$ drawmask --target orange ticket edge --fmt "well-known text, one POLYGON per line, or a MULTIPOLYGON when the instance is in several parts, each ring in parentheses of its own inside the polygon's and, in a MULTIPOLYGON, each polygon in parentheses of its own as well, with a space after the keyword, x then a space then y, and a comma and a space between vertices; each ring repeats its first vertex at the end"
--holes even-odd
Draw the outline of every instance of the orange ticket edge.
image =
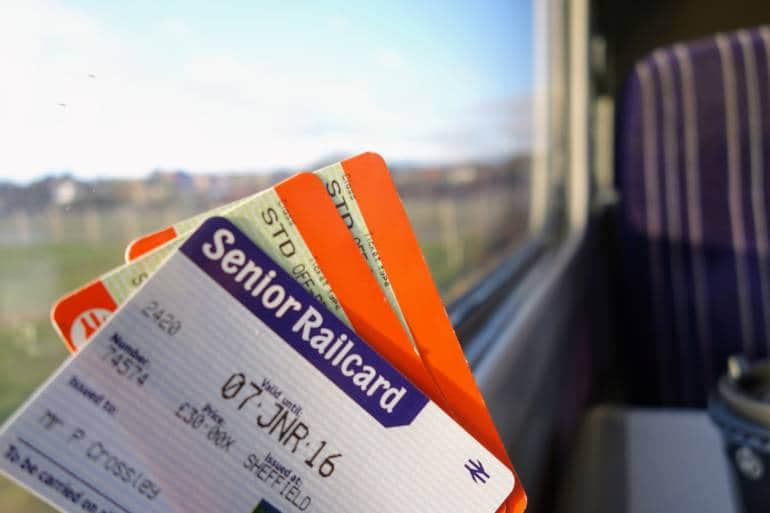
POLYGON ((116 311, 118 306, 100 280, 96 279, 57 301, 51 309, 51 321, 57 333, 65 343, 70 352, 75 352, 77 349, 69 334, 76 321, 82 323, 84 331, 88 338, 97 330, 101 323, 101 319, 92 319, 90 323, 86 322, 88 312, 98 308, 112 312, 116 311))
POLYGON ((166 228, 140 237, 130 242, 125 251, 125 261, 128 263, 172 240, 178 236, 174 227, 168 227, 166 228))
POLYGON ((449 401, 449 407, 456 414, 456 418, 468 431, 511 469, 516 479, 513 492, 500 511, 523 512, 527 502, 526 494, 501 439, 469 367, 410 224, 386 164, 379 154, 366 153, 341 162, 349 183, 370 232, 424 362, 449 401))

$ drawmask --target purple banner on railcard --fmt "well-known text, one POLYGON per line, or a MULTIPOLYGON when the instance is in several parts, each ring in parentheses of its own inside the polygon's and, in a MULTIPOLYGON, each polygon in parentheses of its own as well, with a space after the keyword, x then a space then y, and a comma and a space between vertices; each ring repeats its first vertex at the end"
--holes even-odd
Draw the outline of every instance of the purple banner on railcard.
POLYGON ((429 399, 382 357, 330 312, 234 225, 223 217, 213 217, 204 222, 180 249, 189 259, 278 335, 381 424, 387 428, 409 425, 425 407, 429 399))

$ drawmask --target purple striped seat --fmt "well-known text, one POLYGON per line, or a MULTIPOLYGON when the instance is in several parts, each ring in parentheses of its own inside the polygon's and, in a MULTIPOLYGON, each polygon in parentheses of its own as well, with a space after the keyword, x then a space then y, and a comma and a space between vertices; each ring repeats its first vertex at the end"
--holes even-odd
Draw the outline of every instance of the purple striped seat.
POLYGON ((633 398, 642 403, 688 406, 702 406, 718 375, 724 371, 727 355, 742 352, 752 359, 767 357, 770 344, 770 95, 770 26, 659 49, 638 63, 626 85, 618 119, 617 165, 623 235, 621 310, 624 314, 621 332, 633 398))

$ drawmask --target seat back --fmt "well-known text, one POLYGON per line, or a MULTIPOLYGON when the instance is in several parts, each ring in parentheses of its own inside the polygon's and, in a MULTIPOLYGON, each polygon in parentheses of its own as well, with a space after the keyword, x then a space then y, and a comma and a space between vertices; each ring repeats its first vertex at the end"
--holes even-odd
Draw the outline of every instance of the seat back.
POLYGON ((619 111, 617 141, 617 176, 621 202, 622 245, 621 268, 623 326, 620 331, 633 398, 642 403, 701 406, 718 376, 724 371, 727 355, 741 352, 753 360, 767 356, 770 345, 770 266, 768 260, 770 227, 770 27, 762 27, 660 49, 638 62, 625 87, 619 111))

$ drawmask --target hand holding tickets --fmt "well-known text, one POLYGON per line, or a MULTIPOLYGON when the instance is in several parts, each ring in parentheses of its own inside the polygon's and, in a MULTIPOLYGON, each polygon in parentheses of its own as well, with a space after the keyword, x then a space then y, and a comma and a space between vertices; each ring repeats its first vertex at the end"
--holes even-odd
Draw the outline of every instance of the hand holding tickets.
POLYGON ((525 495, 467 365, 384 162, 376 154, 363 154, 312 173, 300 173, 275 187, 137 239, 126 250, 128 262, 58 301, 52 312, 53 321, 64 342, 76 352, 0 431, 0 470, 65 512, 392 512, 524 512, 525 495))

